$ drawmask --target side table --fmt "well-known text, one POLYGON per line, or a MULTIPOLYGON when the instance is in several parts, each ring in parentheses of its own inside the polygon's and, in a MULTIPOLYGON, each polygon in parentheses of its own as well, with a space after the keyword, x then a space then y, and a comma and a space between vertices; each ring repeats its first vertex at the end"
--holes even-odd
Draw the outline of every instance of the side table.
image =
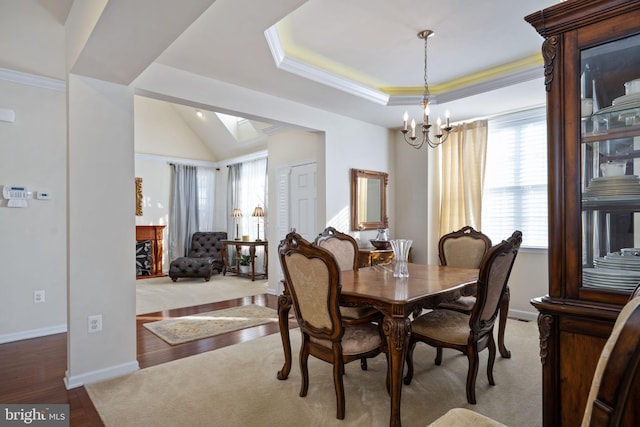
POLYGON ((230 273, 245 277, 250 277, 253 282, 256 277, 261 277, 268 278, 268 241, 252 241, 230 240, 222 240, 222 253, 223 267, 222 271, 223 275, 230 273), (249 273, 245 273, 241 272, 239 263, 243 246, 249 248, 250 264, 251 269, 249 273), (256 273, 255 269, 256 247, 264 247, 265 260, 264 271, 256 273), (235 263, 230 263, 228 259, 228 246, 234 246, 236 251, 236 258, 235 263))

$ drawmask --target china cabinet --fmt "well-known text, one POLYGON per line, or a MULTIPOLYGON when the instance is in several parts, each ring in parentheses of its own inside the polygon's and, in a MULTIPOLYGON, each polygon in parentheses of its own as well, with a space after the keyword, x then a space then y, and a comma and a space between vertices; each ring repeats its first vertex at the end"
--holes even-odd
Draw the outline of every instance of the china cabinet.
MULTIPOLYGON (((569 0, 524 17, 545 38, 542 48, 547 96, 549 211, 549 294, 532 300, 539 313, 540 347, 543 387, 543 425, 548 426, 572 426, 581 424, 579 415, 584 412, 589 388, 599 355, 621 308, 640 279, 640 245, 640 89, 640 1, 569 0)), ((628 416, 640 420, 640 408, 634 408, 628 416)))

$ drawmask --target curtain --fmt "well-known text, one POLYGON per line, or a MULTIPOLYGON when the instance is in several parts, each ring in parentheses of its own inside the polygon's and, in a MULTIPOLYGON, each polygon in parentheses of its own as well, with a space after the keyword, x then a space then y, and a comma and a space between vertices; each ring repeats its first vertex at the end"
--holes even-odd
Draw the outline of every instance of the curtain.
MULTIPOLYGON (((244 235, 248 235, 251 242, 257 239, 266 240, 266 227, 268 214, 267 201, 267 178, 268 167, 267 158, 264 158, 229 166, 228 193, 228 205, 231 209, 238 208, 242 211, 242 217, 234 219, 229 211, 233 233, 229 235, 235 237, 235 220, 238 219, 240 239, 244 235), (264 217, 252 217, 253 210, 260 205, 264 211, 264 217), (258 223, 261 231, 258 237, 258 223)), ((264 248, 258 247, 256 251, 255 271, 264 271, 265 263, 264 248)), ((243 248, 243 253, 248 255, 248 248, 243 248)))
POLYGON ((192 235, 199 230, 198 211, 198 193, 197 170, 195 166, 187 165, 171 164, 172 172, 172 190, 170 200, 169 241, 169 256, 171 260, 187 255, 190 248, 192 235))
MULTIPOLYGON (((232 215, 233 210, 240 207, 239 203, 240 181, 240 177, 242 166, 242 164, 235 164, 228 167, 227 198, 227 203, 229 220, 227 222, 228 239, 234 239, 241 236, 241 232, 236 230, 236 221, 240 224, 241 218, 234 218, 232 215), (235 236, 237 232, 238 236, 235 236)), ((246 212, 242 211, 243 216, 246 212)))
POLYGON ((215 216, 214 211, 215 189, 215 169, 211 167, 197 167, 198 199, 198 214, 199 224, 198 231, 207 232, 215 231, 214 229, 214 220, 215 216))
POLYGON ((454 127, 446 142, 440 146, 441 150, 441 187, 440 210, 440 236, 468 225, 481 231, 482 194, 485 172, 488 128, 486 120, 480 120, 472 123, 465 123, 454 127))

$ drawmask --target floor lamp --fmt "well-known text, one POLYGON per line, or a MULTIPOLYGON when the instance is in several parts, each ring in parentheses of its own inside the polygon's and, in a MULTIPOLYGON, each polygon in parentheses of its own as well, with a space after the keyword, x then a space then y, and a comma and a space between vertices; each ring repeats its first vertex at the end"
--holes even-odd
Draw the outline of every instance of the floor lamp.
POLYGON ((232 217, 234 217, 236 229, 236 233, 235 240, 240 240, 239 233, 239 229, 238 218, 241 217, 242 217, 242 213, 240 209, 238 208, 234 208, 232 212, 232 217))
POLYGON ((261 241, 260 236, 260 218, 265 216, 264 215, 264 210, 262 207, 258 206, 254 209, 252 216, 257 218, 257 236, 256 241, 261 241))

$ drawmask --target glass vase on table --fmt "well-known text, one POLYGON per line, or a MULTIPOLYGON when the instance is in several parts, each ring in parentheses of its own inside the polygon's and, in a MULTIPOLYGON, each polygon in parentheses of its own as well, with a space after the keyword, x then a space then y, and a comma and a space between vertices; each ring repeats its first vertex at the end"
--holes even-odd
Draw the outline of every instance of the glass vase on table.
POLYGON ((399 278, 405 277, 409 277, 408 264, 408 257, 410 249, 412 244, 412 240, 402 239, 392 239, 390 241, 394 254, 394 259, 395 263, 394 270, 394 277, 399 278))

